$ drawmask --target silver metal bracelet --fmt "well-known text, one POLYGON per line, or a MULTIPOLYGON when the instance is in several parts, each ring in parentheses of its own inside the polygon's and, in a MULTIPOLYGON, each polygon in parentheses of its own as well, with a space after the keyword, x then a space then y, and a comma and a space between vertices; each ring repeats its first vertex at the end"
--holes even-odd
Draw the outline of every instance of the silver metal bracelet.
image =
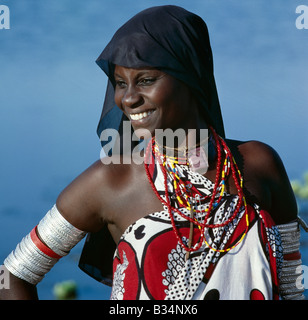
MULTIPOLYGON (((302 263, 301 259, 292 260, 288 260, 284 259, 281 272, 279 284, 279 290, 281 298, 285 300, 303 300, 304 298, 303 291, 304 293, 304 287, 301 282, 303 272, 301 267, 302 263)), ((287 224, 277 225, 277 227, 280 233, 283 250, 284 255, 295 253, 299 251, 300 245, 300 235, 299 222, 295 221, 287 224)))
POLYGON ((4 264, 9 271, 17 277, 35 285, 41 281, 46 273, 50 270, 59 259, 49 257, 42 252, 36 247, 31 238, 29 233, 17 246, 15 250, 11 252, 7 258, 5 259, 4 264))
POLYGON ((55 206, 54 206, 39 223, 37 229, 40 237, 47 246, 58 255, 57 259, 48 255, 41 251, 33 241, 29 233, 17 246, 15 250, 11 252, 4 262, 4 264, 9 271, 17 277, 35 285, 43 279, 45 275, 55 264, 59 260, 59 256, 63 256, 67 255, 72 248, 85 236, 86 232, 80 230, 71 225, 60 213, 55 206))
POLYGON ((53 207, 39 223, 37 229, 40 236, 44 243, 51 249, 56 253, 62 256, 67 255, 70 251, 87 233, 76 228, 65 219, 60 213, 55 204, 53 207))

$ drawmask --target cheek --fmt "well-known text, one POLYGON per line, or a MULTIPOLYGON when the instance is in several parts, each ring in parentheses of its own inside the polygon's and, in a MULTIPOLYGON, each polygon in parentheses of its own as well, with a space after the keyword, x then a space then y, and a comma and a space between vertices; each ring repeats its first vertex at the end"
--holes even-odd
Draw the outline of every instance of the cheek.
POLYGON ((165 115, 166 116, 170 114, 174 114, 176 108, 178 103, 177 94, 177 90, 172 86, 168 85, 166 86, 162 86, 152 91, 150 96, 148 96, 149 100, 153 105, 157 106, 160 113, 165 115))
POLYGON ((161 100, 161 104, 164 108, 163 107, 165 115, 166 114, 175 115, 179 117, 185 113, 186 113, 186 111, 189 107, 189 95, 183 87, 183 86, 178 85, 174 85, 174 86, 168 88, 168 90, 164 90, 162 97, 165 97, 161 100))

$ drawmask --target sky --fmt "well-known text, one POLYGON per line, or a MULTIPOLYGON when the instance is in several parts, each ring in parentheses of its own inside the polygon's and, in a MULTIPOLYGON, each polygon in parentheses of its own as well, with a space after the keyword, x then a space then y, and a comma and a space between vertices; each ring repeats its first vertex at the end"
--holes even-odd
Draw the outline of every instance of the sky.
POLYGON ((308 170, 307 126, 308 80, 308 29, 298 29, 295 23, 299 15, 295 9, 300 5, 308 5, 307 0, 198 0, 183 0, 173 1, 151 0, 112 1, 108 0, 74 1, 63 0, 45 1, 18 1, 0 0, 0 5, 6 5, 10 10, 10 29, 0 29, 0 217, 4 223, 0 224, 0 242, 6 239, 7 247, 0 247, 0 259, 4 256, 13 244, 53 205, 58 195, 67 184, 99 158, 100 146, 96 131, 105 93, 106 77, 94 62, 115 32, 125 21, 141 10, 154 5, 172 4, 181 6, 200 15, 208 24, 214 59, 214 71, 225 124, 226 136, 240 140, 259 140, 272 146, 281 156, 290 179, 300 179, 304 171, 308 170), (11 229, 14 223, 14 232, 3 232, 11 229))

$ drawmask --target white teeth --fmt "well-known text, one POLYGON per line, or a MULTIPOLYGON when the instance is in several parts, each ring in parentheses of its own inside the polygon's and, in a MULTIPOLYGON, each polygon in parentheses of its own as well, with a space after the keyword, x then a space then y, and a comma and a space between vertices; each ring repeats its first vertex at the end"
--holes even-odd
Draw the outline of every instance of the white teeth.
POLYGON ((133 120, 140 120, 150 115, 153 111, 154 110, 146 112, 145 112, 133 114, 130 114, 130 118, 133 120))

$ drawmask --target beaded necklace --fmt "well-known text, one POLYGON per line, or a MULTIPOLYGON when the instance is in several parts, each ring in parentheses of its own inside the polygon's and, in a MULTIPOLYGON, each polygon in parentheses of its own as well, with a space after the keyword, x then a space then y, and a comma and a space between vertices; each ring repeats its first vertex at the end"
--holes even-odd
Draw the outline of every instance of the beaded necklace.
MULTIPOLYGON (((212 195, 203 197, 196 187, 195 189, 192 183, 183 181, 180 177, 177 167, 179 163, 177 158, 167 157, 159 152, 154 138, 149 142, 145 156, 148 160, 151 153, 158 162, 164 177, 165 200, 161 197, 156 188, 150 173, 148 164, 149 162, 145 161, 145 170, 153 191, 161 202, 167 206, 172 226, 178 241, 182 247, 186 250, 187 254, 186 258, 188 258, 190 252, 196 251, 202 246, 203 242, 212 250, 220 252, 228 252, 242 242, 247 233, 249 226, 249 222, 247 205, 243 191, 243 179, 239 169, 231 152, 224 140, 216 134, 213 128, 210 128, 215 142, 217 158, 216 176, 212 195), (225 226, 235 219, 244 204, 246 220, 246 229, 237 243, 230 247, 225 249, 217 249, 212 246, 210 246, 205 236, 205 228, 216 228, 225 226), (237 188, 238 202, 232 216, 222 223, 216 224, 208 224, 207 222, 213 209, 218 206, 222 199, 226 186, 226 182, 231 171, 236 188, 237 188), (175 212, 185 219, 190 222, 190 232, 188 246, 184 243, 176 226, 173 212, 175 212), (172 181, 175 192, 174 196, 178 202, 180 207, 185 208, 190 212, 189 216, 181 211, 177 208, 171 205, 168 189, 168 178, 172 181), (199 210, 193 207, 192 194, 192 189, 194 189, 195 196, 194 201, 210 199, 208 208, 199 210), (200 230, 200 236, 198 241, 193 247, 192 244, 194 225, 200 230), (194 217, 194 213, 205 213, 203 221, 199 221, 194 217), (225 158, 223 161, 223 154, 225 158)), ((185 163, 189 167, 189 160, 185 163)))

